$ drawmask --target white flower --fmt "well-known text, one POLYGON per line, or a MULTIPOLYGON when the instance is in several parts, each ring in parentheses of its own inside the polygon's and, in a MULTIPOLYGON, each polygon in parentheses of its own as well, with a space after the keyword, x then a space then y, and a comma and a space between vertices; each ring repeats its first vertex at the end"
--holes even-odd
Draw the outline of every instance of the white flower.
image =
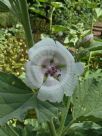
POLYGON ((66 96, 70 96, 72 95, 78 79, 78 76, 83 73, 83 67, 79 61, 79 63, 75 63, 74 59, 70 52, 60 43, 58 41, 54 41, 54 40, 50 38, 46 38, 35 44, 29 51, 29 57, 30 61, 27 62, 26 67, 26 79, 28 86, 32 88, 32 89, 36 88, 39 89, 38 94, 38 98, 41 100, 48 100, 52 102, 61 102, 63 99, 64 93, 66 96))

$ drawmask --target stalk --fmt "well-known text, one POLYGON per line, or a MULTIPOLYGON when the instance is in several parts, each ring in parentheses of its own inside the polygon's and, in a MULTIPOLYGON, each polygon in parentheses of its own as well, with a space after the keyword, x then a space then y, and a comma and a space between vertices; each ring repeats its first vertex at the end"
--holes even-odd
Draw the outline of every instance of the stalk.
POLYGON ((52 136, 57 136, 56 130, 53 122, 53 120, 52 118, 50 122, 48 122, 48 124, 51 135, 52 136))
POLYGON ((70 97, 68 97, 66 109, 67 110, 63 112, 62 115, 61 126, 59 130, 59 136, 61 136, 63 132, 64 126, 65 128, 65 123, 69 109, 70 105, 70 97))
POLYGON ((34 42, 33 40, 31 28, 29 15, 28 11, 27 2, 26 0, 22 0, 20 3, 21 7, 21 9, 23 16, 22 15, 23 18, 22 23, 24 28, 27 41, 28 47, 31 48, 33 46, 34 42))

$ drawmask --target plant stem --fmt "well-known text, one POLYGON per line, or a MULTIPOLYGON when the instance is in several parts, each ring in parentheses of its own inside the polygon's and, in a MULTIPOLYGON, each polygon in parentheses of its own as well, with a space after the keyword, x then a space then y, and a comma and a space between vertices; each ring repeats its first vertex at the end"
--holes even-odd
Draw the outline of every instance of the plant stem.
POLYGON ((10 126, 8 125, 9 128, 15 136, 19 136, 17 132, 10 126))
POLYGON ((33 46, 34 42, 33 40, 31 28, 29 15, 28 11, 27 2, 28 1, 24 0, 22 2, 21 0, 20 6, 21 4, 22 18, 22 22, 25 32, 26 37, 27 39, 27 43, 29 48, 33 46))
POLYGON ((16 1, 12 0, 8 0, 8 2, 6 3, 5 1, 2 3, 6 4, 7 8, 8 7, 13 14, 18 18, 20 22, 23 26, 25 33, 26 38, 27 40, 27 44, 30 49, 32 47, 34 43, 32 33, 30 22, 29 14, 28 9, 27 0, 14 0, 16 1), (7 6, 7 3, 9 3, 8 4, 7 6))
POLYGON ((90 70, 90 63, 92 55, 92 52, 90 52, 88 62, 88 70, 90 70))
POLYGON ((63 135, 61 136, 63 136, 68 133, 68 131, 70 127, 74 122, 74 120, 71 120, 70 122, 63 131, 63 135))
POLYGON ((51 133, 52 136, 57 136, 57 135, 53 121, 53 120, 52 118, 50 122, 48 122, 49 129, 51 133))
POLYGON ((65 126, 64 127, 65 123, 69 109, 70 105, 70 97, 68 97, 66 109, 62 114, 61 126, 59 130, 61 130, 59 132, 59 136, 61 136, 64 128, 65 126))
POLYGON ((52 23, 53 13, 55 10, 55 8, 52 8, 50 16, 49 20, 50 18, 50 32, 52 32, 52 23))

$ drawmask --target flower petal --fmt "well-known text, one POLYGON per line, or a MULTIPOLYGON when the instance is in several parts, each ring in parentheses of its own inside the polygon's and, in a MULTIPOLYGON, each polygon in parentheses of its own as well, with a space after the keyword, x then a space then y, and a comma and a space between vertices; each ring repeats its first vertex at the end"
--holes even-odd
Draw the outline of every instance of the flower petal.
POLYGON ((34 54, 34 57, 31 61, 33 65, 35 65, 40 66, 44 64, 47 65, 48 64, 49 66, 50 61, 49 60, 53 58, 53 56, 54 52, 51 50, 47 51, 49 50, 45 50, 43 51, 39 51, 39 53, 34 54))
POLYGON ((60 82, 64 80, 62 79, 65 79, 67 77, 68 73, 67 67, 66 66, 62 68, 60 72, 61 76, 60 74, 59 79, 60 82))
POLYGON ((45 82, 40 89, 38 93, 38 98, 43 101, 48 100, 51 102, 61 102, 63 100, 63 96, 64 94, 63 90, 60 85, 60 82, 55 79, 54 78, 49 76, 47 80, 45 82))
POLYGON ((76 75, 80 76, 84 71, 84 67, 81 62, 78 62, 74 64, 73 67, 73 71, 75 74, 76 75))
POLYGON ((42 50, 44 48, 49 47, 50 48, 55 46, 55 41, 53 39, 49 38, 46 38, 38 42, 31 48, 30 49, 28 53, 30 60, 35 56, 33 55, 37 52, 35 51, 38 51, 38 49, 42 50))
POLYGON ((83 73, 83 67, 81 63, 75 63, 74 58, 71 54, 62 44, 57 41, 56 42, 52 39, 50 38, 46 38, 35 44, 29 51, 29 57, 31 61, 29 61, 26 65, 26 73, 29 86, 30 86, 33 88, 40 88, 37 97, 41 100, 46 101, 44 100, 48 100, 52 102, 60 102, 63 100, 63 96, 65 92, 66 96, 70 96, 72 95, 78 80, 78 76, 83 73), (48 75, 47 79, 44 80, 44 73, 46 72, 46 68, 51 64, 51 59, 55 60, 53 61, 57 67, 60 66, 59 73, 62 75, 58 77, 58 80, 54 78, 56 76, 52 76, 54 77, 48 75), (62 64, 62 68, 61 66, 62 64))
POLYGON ((61 73, 62 77, 61 78, 61 85, 63 88, 64 92, 66 95, 67 96, 72 96, 73 93, 76 86, 78 82, 78 76, 82 74, 84 71, 84 69, 82 63, 78 62, 79 63, 72 63, 74 64, 70 65, 70 69, 67 68, 66 70, 62 70, 61 73))
POLYGON ((78 81, 78 77, 74 77, 74 75, 69 75, 67 79, 67 82, 66 80, 62 86, 64 91, 64 92, 66 95, 67 96, 72 96, 73 93, 78 81))
POLYGON ((28 86, 30 86, 32 88, 40 88, 43 82, 44 77, 43 72, 42 72, 40 67, 38 66, 36 66, 32 65, 30 61, 28 61, 26 65, 26 81, 30 81, 28 82, 28 86))
POLYGON ((71 61, 69 62, 73 62, 74 61, 74 57, 72 55, 68 50, 68 49, 65 48, 60 42, 56 41, 56 45, 58 50, 61 51, 64 56, 66 56, 66 58, 69 58, 67 59, 71 61))

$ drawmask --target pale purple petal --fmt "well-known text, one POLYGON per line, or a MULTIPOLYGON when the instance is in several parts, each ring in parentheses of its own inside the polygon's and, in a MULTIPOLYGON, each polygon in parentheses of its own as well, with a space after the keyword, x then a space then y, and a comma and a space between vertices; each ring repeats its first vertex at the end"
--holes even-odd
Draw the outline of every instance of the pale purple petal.
POLYGON ((68 75, 66 82, 65 80, 62 86, 65 94, 67 95, 65 96, 72 96, 73 93, 76 86, 78 82, 78 77, 74 77, 74 75, 68 75))
POLYGON ((69 58, 67 60, 71 62, 74 62, 74 58, 70 52, 69 53, 68 49, 65 48, 60 42, 56 41, 57 50, 58 50, 65 56, 67 57, 65 58, 69 58))
POLYGON ((40 53, 34 54, 34 57, 31 61, 33 65, 37 65, 40 66, 44 64, 46 65, 49 64, 49 60, 53 58, 53 54, 51 54, 51 51, 53 53, 53 51, 50 50, 50 51, 45 50, 44 52, 42 51, 38 52, 40 53))
POLYGON ((49 76, 48 78, 44 83, 40 89, 38 93, 38 98, 43 101, 48 100, 52 102, 61 102, 63 100, 63 96, 64 94, 63 90, 60 85, 60 82, 55 79, 54 78, 49 76))
POLYGON ((59 81, 61 82, 66 78, 67 74, 65 73, 68 73, 68 68, 65 66, 66 67, 62 68, 60 73, 62 74, 59 76, 59 81))
POLYGON ((28 83, 28 85, 31 85, 31 87, 36 88, 40 88, 43 82, 44 76, 43 72, 42 72, 40 67, 38 66, 36 66, 32 65, 30 61, 29 60, 26 64, 26 81, 30 81, 28 83))
POLYGON ((55 41, 53 39, 49 38, 46 38, 38 42, 31 48, 30 49, 28 53, 30 60, 35 56, 33 55, 37 52, 36 51, 40 50, 39 51, 46 48, 46 47, 49 48, 49 49, 54 47, 55 45, 55 41))
POLYGON ((73 67, 73 71, 75 74, 76 75, 80 76, 84 71, 84 67, 82 63, 80 62, 78 62, 74 64, 73 67))

